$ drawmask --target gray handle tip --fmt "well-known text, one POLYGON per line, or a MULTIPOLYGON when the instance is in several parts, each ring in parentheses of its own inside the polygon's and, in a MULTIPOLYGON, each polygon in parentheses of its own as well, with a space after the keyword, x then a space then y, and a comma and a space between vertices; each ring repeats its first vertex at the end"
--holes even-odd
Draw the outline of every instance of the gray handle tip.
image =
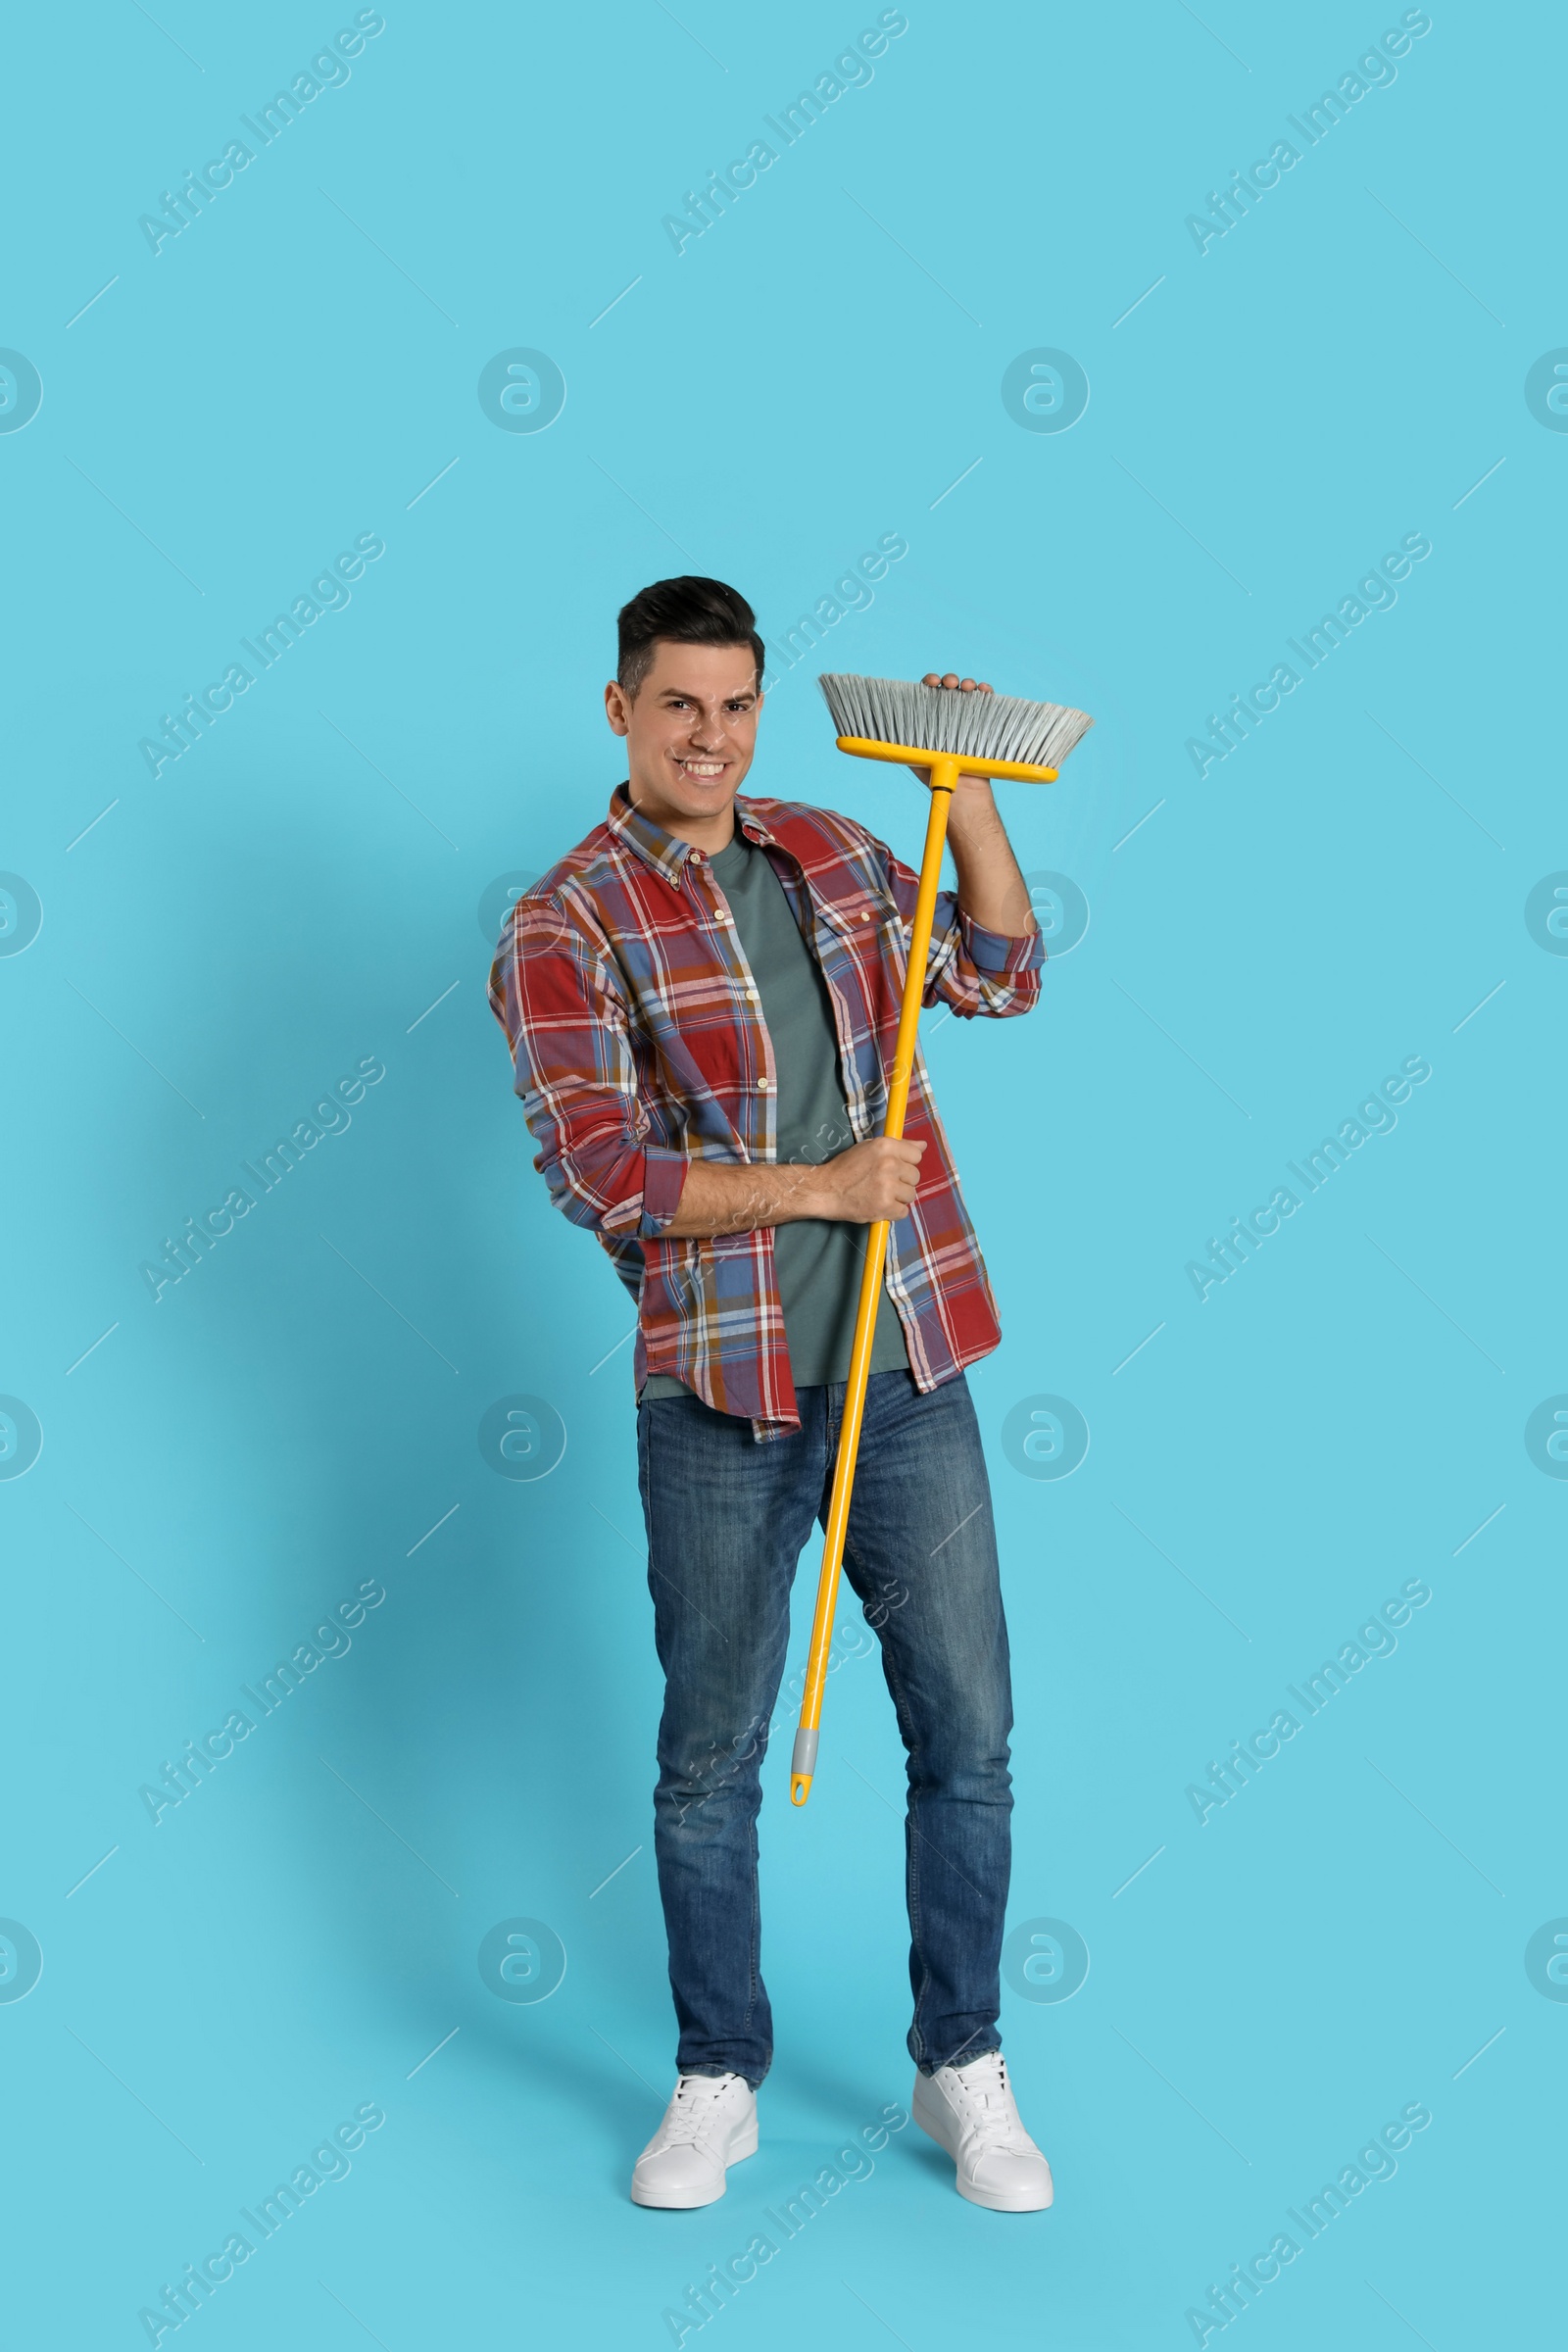
POLYGON ((791 1769, 792 1775, 813 1775, 818 1750, 819 1733, 818 1729, 802 1727, 797 1730, 793 1748, 791 1769))

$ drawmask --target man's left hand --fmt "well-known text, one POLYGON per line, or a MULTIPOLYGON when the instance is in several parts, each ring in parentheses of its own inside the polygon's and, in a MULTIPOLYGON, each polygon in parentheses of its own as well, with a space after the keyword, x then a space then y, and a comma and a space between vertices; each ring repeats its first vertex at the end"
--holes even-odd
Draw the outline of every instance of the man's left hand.
MULTIPOLYGON (((921 681, 924 686, 965 693, 991 694, 994 690, 990 684, 951 672, 940 674, 933 671, 924 674, 921 681)), ((993 801, 990 779, 982 775, 959 772, 954 797, 954 808, 961 804, 972 806, 981 799, 993 801)), ((911 770, 929 789, 930 769, 912 766, 911 770)))

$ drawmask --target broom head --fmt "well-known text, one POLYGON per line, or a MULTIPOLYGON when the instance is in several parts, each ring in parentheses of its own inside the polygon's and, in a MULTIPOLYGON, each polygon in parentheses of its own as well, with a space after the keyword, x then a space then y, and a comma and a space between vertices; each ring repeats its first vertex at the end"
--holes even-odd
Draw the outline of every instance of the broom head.
POLYGON ((1093 723, 1091 716, 1071 708, 980 692, 928 687, 919 683, 830 672, 817 679, 841 739, 886 744, 913 752, 972 758, 979 767, 995 763, 1055 770, 1093 723))

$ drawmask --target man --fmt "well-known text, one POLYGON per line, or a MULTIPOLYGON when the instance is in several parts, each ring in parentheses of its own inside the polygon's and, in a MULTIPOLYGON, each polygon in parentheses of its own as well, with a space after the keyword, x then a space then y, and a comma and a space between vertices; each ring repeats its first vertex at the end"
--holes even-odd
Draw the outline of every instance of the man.
MULTIPOLYGON (((491 1002, 513 1048, 516 1087, 554 1202, 600 1239, 637 1303, 637 1441, 658 1652, 665 1675, 654 1830, 679 2039, 677 2085, 660 2130, 635 2165, 631 2197, 644 2206, 699 2207, 725 2193, 725 2167, 757 2149, 756 2089, 771 2063, 771 2016, 760 1970, 756 1824, 762 1758, 787 1648, 791 1588, 800 1552, 828 1504, 868 1224, 892 1219, 844 1569, 875 1629, 907 1758, 906 1857, 916 2121, 955 2157, 959 2193, 995 2211, 1036 2211, 1052 2202, 1049 2165, 1020 2123, 999 2045, 1000 1956, 1010 1863, 1009 1666, 986 1467, 964 1369, 1000 1343, 995 1301, 922 1065, 917 1058, 903 1141, 879 1136, 918 877, 854 820, 799 802, 737 797, 753 760, 765 657, 750 605, 722 582, 687 576, 647 587, 619 614, 619 665, 604 701, 629 768, 602 822, 514 904, 491 976, 491 1002)), ((938 898, 923 1000, 965 1017, 1025 1012, 1037 999, 1043 953, 1026 889, 985 779, 959 777, 947 827, 958 888, 938 898)))

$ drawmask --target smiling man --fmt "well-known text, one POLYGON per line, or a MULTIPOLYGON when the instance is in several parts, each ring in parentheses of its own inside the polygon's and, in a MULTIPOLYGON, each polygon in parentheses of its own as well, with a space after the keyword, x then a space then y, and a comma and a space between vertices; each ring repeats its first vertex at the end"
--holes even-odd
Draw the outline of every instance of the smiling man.
MULTIPOLYGON (((1052 2202, 1050 2168, 1021 2124, 999 2044, 1000 1956, 1010 1865, 1010 1674, 986 1465, 964 1370, 1000 1343, 995 1300, 919 1056, 902 1141, 880 1137, 918 876, 855 820, 798 801, 743 796, 762 706, 763 648, 748 602, 720 581, 687 576, 647 587, 619 614, 619 665, 604 700, 629 767, 603 822, 515 902, 501 940, 490 988, 550 1198, 602 1243, 637 1306, 637 1444, 656 1644, 665 1679, 654 1835, 678 2030, 677 2083, 661 2127, 635 2165, 631 2196, 643 2206, 699 2207, 724 2194, 726 2167, 758 2146, 756 2092, 772 2060, 771 2013, 760 1974, 757 1825, 760 1769, 786 1654, 795 1566, 830 1496, 867 1225, 892 1220, 844 1566, 877 1638, 907 1761, 906 1861, 916 2122, 955 2158, 959 2193, 995 2211, 1036 2211, 1052 2202)), ((938 896, 923 999, 963 1018, 1023 1013, 1036 1002, 1044 951, 988 781, 965 775, 954 793, 948 830, 958 889, 938 896)), ((927 684, 990 692, 933 672, 927 684)))

